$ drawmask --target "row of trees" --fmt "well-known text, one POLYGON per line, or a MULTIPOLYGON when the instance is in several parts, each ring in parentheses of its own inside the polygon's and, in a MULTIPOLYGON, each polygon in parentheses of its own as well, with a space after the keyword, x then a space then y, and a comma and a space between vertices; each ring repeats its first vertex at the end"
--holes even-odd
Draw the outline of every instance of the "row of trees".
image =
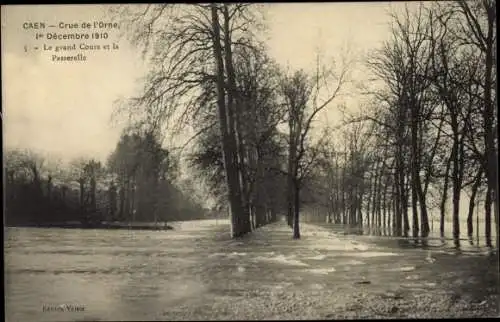
POLYGON ((460 202, 468 193, 469 203, 467 210, 467 234, 471 239, 473 234, 473 212, 479 201, 484 203, 484 229, 487 245, 491 245, 491 214, 494 210, 496 232, 498 237, 497 143, 496 130, 496 72, 496 11, 494 1, 457 1, 420 4, 413 11, 406 6, 404 11, 392 16, 392 37, 367 59, 367 68, 373 73, 372 81, 364 86, 367 102, 361 113, 346 115, 343 131, 332 146, 323 152, 325 162, 318 168, 317 175, 325 184, 317 185, 327 191, 323 203, 331 203, 331 218, 338 223, 371 226, 375 232, 387 231, 399 236, 425 237, 429 235, 429 211, 438 211, 440 216, 439 232, 444 235, 450 196, 454 239, 457 247, 460 243, 460 202))
POLYGON ((176 166, 175 161, 151 133, 126 132, 120 139, 115 149, 108 159, 106 166, 94 159, 79 158, 65 165, 50 158, 29 150, 6 150, 5 166, 7 175, 6 188, 6 218, 8 224, 60 223, 70 221, 79 221, 86 224, 103 221, 143 221, 152 222, 172 220, 202 218, 205 211, 198 203, 188 198, 173 184, 176 176, 176 166))
POLYGON ((277 218, 276 213, 285 212, 295 238, 300 238, 299 216, 304 186, 316 202, 328 207, 331 220, 354 226, 369 225, 379 231, 385 228, 398 236, 408 236, 411 227, 413 237, 429 235, 429 210, 438 204, 441 214, 440 229, 443 233, 450 185, 452 189, 454 238, 459 244, 459 201, 463 191, 471 190, 468 229, 472 236, 472 215, 478 195, 485 194, 486 235, 490 238, 492 204, 498 226, 495 120, 496 86, 495 66, 496 13, 493 1, 456 1, 423 5, 392 15, 392 38, 366 60, 373 79, 364 82, 366 102, 360 115, 346 115, 341 134, 333 130, 314 133, 313 122, 338 96, 348 79, 348 65, 345 60, 339 70, 321 64, 319 55, 315 73, 285 70, 271 59, 256 35, 260 30, 259 5, 243 4, 178 4, 119 7, 119 17, 133 43, 142 48, 152 67, 142 93, 122 106, 137 126, 156 131, 176 134, 185 123, 197 134, 189 141, 195 143, 194 152, 190 154, 190 162, 208 181, 212 193, 228 206, 231 216, 232 235, 236 237, 277 218))
POLYGON ((295 239, 300 237, 299 225, 300 191, 318 156, 315 142, 310 136, 313 120, 337 95, 346 78, 346 68, 338 75, 321 66, 319 60, 316 75, 311 75, 301 70, 291 71, 283 69, 266 54, 266 50, 256 35, 260 29, 259 6, 247 4, 213 4, 187 4, 149 5, 142 8, 119 7, 117 12, 133 43, 142 47, 152 66, 143 92, 123 105, 137 126, 165 130, 175 134, 179 128, 167 126, 172 123, 187 124, 196 132, 194 150, 189 156, 190 164, 207 178, 212 193, 228 206, 231 217, 232 236, 237 237, 278 218, 277 213, 286 212, 295 239), (337 86, 330 92, 324 93, 320 90, 333 83, 337 86))

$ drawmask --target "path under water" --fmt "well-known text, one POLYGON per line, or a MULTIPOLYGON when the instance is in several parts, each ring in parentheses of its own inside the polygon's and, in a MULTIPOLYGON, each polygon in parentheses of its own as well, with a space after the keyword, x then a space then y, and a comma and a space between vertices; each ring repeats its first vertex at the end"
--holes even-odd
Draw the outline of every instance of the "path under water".
POLYGON ((460 317, 497 316, 498 309, 498 260, 481 252, 462 254, 402 247, 367 236, 352 236, 334 232, 331 228, 302 224, 302 239, 293 241, 290 228, 283 222, 267 225, 239 239, 230 240, 228 220, 207 220, 172 223, 173 231, 143 231, 24 228, 7 228, 5 236, 5 297, 7 321, 161 320, 264 319, 298 319, 400 317, 460 317), (84 309, 79 311, 65 309, 48 311, 46 307, 60 307, 66 305, 84 309))

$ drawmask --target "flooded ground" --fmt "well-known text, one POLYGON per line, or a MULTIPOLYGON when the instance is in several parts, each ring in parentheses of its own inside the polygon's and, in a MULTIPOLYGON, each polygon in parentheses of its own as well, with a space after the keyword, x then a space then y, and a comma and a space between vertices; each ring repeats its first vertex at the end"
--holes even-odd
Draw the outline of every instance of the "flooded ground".
MULTIPOLYGON (((435 228, 429 232, 429 237, 425 239, 425 246, 420 237, 415 239, 410 236, 406 238, 391 236, 389 230, 372 231, 368 228, 364 227, 361 234, 360 229, 356 227, 352 228, 347 228, 342 225, 327 223, 314 223, 314 225, 325 228, 339 235, 358 235, 358 239, 368 242, 372 242, 390 247, 413 247, 416 245, 420 248, 427 248, 433 251, 441 253, 447 253, 482 254, 486 254, 495 250, 491 247, 488 248, 485 235, 474 231, 473 238, 469 238, 465 230, 461 230, 459 240, 458 250, 453 238, 452 225, 445 225, 444 236, 441 237, 439 231, 435 228), (413 242, 417 239, 417 243, 413 242)), ((496 231, 492 228, 491 244, 495 246, 496 238, 496 231)))
POLYGON ((291 230, 282 222, 266 226, 238 240, 229 239, 229 225, 226 219, 172 223, 174 231, 145 231, 8 228, 5 235, 5 296, 7 321, 159 320, 266 319, 312 319, 389 317, 389 318, 498 316, 498 258, 481 251, 457 254, 445 247, 428 250, 401 247, 387 240, 361 236, 348 236, 335 232, 329 227, 303 224, 301 240, 291 240, 291 230))

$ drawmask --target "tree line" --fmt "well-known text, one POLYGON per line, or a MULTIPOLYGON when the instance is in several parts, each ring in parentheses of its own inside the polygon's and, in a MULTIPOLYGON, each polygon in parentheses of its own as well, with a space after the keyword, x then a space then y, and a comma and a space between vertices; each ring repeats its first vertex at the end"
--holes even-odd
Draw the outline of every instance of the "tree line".
POLYGON ((337 223, 369 226, 374 233, 427 238, 430 232, 429 211, 439 212, 439 232, 443 237, 448 216, 451 209, 452 233, 456 246, 460 245, 460 199, 468 198, 467 217, 467 234, 471 242, 474 230, 473 214, 480 201, 483 205, 484 228, 476 227, 484 232, 487 246, 491 246, 492 212, 498 241, 498 155, 496 97, 496 24, 495 1, 454 1, 452 2, 418 3, 412 10, 407 6, 400 12, 391 15, 391 38, 366 58, 366 69, 371 73, 371 80, 363 85, 364 105, 359 113, 346 113, 341 133, 333 146, 323 152, 325 164, 317 170, 324 183, 317 186, 330 191, 326 195, 331 205, 331 219, 337 223))
POLYGON ((316 147, 321 144, 310 135, 314 119, 337 95, 345 81, 347 68, 336 74, 318 60, 317 73, 311 74, 303 70, 286 70, 267 54, 265 44, 256 36, 262 27, 261 6, 249 4, 213 4, 162 4, 131 7, 120 6, 115 12, 127 30, 127 34, 134 45, 143 48, 144 58, 151 62, 151 69, 147 77, 143 91, 120 107, 120 112, 129 114, 136 126, 174 133, 180 130, 179 125, 184 124, 196 133, 191 139, 194 148, 188 153, 189 164, 205 177, 211 192, 230 212, 232 237, 238 237, 268 223, 278 220, 280 214, 286 213, 288 222, 293 229, 293 238, 300 238, 299 222, 300 192, 305 179, 314 167, 318 154, 316 147), (331 83, 337 84, 332 91, 324 90, 331 83))
POLYGON ((265 45, 257 35, 266 27, 260 14, 265 7, 257 4, 161 4, 138 6, 118 6, 113 9, 132 43, 143 50, 144 58, 150 62, 151 69, 145 79, 143 91, 120 106, 119 112, 129 115, 134 126, 175 135, 187 127, 196 133, 189 141, 193 148, 188 154, 190 165, 206 179, 211 193, 229 210, 233 237, 238 237, 285 215, 295 238, 300 238, 299 220, 301 207, 308 200, 325 207, 328 220, 356 227, 368 226, 375 232, 387 231, 400 236, 429 237, 429 211, 438 206, 441 214, 440 230, 443 235, 451 189, 454 242, 459 243, 459 203, 464 191, 470 192, 468 232, 471 236, 473 229, 472 215, 477 202, 483 196, 486 238, 491 245, 491 214, 493 210, 498 234, 496 116, 496 10, 493 1, 454 1, 420 4, 390 16, 392 25, 390 38, 367 57, 365 67, 371 78, 363 81, 361 95, 365 101, 359 114, 345 112, 344 119, 338 127, 322 130, 314 125, 324 110, 335 103, 350 80, 350 57, 344 57, 338 66, 318 55, 314 72, 285 68, 269 56, 265 45))
POLYGON ((176 174, 176 161, 166 149, 162 148, 158 137, 151 134, 126 130, 122 135, 114 150, 109 156, 105 164, 93 158, 77 158, 66 164, 59 162, 54 158, 31 150, 13 149, 5 151, 6 193, 6 223, 16 225, 60 224, 70 222, 79 222, 83 225, 91 225, 105 221, 134 222, 164 222, 173 220, 202 219, 206 213, 200 202, 187 195, 175 184, 176 174))

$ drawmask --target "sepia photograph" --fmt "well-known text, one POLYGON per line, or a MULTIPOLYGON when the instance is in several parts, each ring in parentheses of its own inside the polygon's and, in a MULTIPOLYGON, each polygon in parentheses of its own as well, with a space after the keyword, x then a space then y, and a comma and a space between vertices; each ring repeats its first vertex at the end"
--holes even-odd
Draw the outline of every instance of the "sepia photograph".
POLYGON ((270 2, 1 5, 1 65, 3 148, 4 297, 5 321, 162 321, 500 318, 499 278, 497 48, 496 2, 492 0, 452 0, 448 1, 270 2))

